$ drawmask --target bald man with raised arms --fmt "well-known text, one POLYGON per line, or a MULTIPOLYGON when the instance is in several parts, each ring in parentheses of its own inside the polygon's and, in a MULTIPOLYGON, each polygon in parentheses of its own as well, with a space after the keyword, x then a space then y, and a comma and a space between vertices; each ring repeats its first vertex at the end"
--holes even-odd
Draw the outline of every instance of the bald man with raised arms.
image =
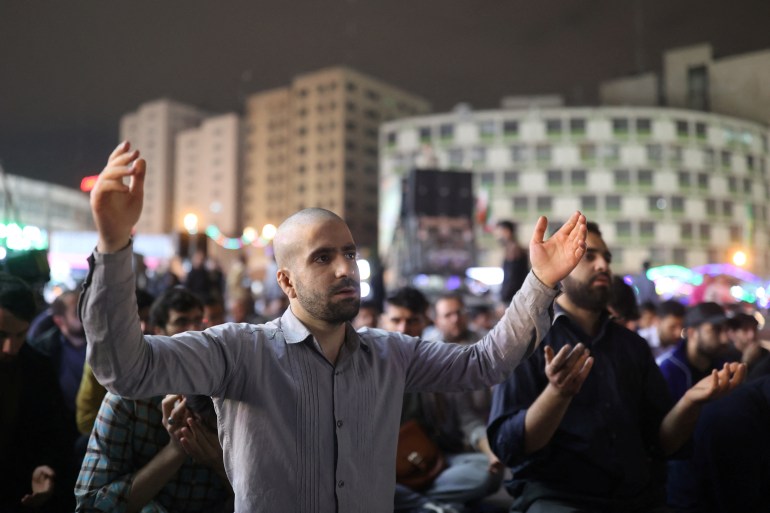
POLYGON ((555 235, 544 241, 547 220, 539 218, 530 245, 532 271, 499 323, 481 340, 470 347, 434 342, 374 329, 355 331, 349 321, 355 317, 360 301, 356 247, 346 223, 330 211, 315 208, 300 211, 283 222, 274 238, 278 282, 291 304, 284 316, 262 325, 228 323, 199 332, 188 332, 170 337, 142 335, 135 304, 130 233, 140 216, 146 163, 126 141, 113 151, 91 194, 91 206, 98 232, 97 248, 89 258, 90 268, 80 306, 89 346, 89 361, 98 380, 110 391, 128 397, 148 397, 168 393, 209 395, 214 398, 226 470, 233 487, 237 512, 392 512, 395 480, 395 453, 403 393, 422 391, 458 391, 487 387, 504 380, 521 360, 534 350, 550 326, 549 308, 558 291, 557 283, 573 269, 585 252, 585 218, 576 212, 555 235))

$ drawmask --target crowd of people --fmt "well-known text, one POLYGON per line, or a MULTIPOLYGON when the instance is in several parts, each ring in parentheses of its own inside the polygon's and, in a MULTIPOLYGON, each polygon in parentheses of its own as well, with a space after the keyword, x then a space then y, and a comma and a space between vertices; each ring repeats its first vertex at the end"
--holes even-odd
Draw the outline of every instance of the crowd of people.
POLYGON ((519 245, 513 223, 500 223, 498 233, 511 274, 498 304, 470 304, 457 292, 431 297, 411 286, 389 291, 382 304, 361 303, 355 245, 345 221, 326 209, 305 209, 285 220, 274 237, 275 277, 281 292, 258 313, 243 280, 243 261, 227 277, 196 254, 188 276, 154 281, 150 292, 138 286, 130 233, 141 211, 145 163, 125 142, 113 152, 92 193, 92 210, 100 236, 81 290, 64 292, 42 313, 29 287, 18 278, 0 274, 0 388, 2 392, 0 511, 323 512, 563 512, 766 511, 770 502, 763 480, 770 468, 766 431, 770 424, 770 353, 760 345, 756 312, 707 301, 640 301, 640 295, 611 273, 611 256, 598 225, 576 213, 546 240, 546 219, 539 219, 527 251, 519 245))

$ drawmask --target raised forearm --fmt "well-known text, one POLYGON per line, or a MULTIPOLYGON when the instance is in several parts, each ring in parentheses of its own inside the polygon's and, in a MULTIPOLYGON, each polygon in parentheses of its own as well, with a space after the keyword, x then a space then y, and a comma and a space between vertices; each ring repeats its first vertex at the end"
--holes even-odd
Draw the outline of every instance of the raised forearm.
POLYGON ((561 395, 556 388, 549 384, 533 403, 527 411, 525 419, 524 454, 530 454, 544 447, 549 443, 560 424, 571 402, 571 396, 561 395))
POLYGON ((661 448, 667 456, 672 454, 682 447, 692 434, 700 414, 701 408, 700 404, 693 402, 685 395, 679 400, 664 418, 660 427, 659 433, 661 448))
POLYGON ((181 449, 174 447, 172 442, 164 447, 160 452, 134 475, 130 492, 127 503, 127 513, 138 512, 157 495, 162 488, 171 480, 185 461, 186 455, 181 449))

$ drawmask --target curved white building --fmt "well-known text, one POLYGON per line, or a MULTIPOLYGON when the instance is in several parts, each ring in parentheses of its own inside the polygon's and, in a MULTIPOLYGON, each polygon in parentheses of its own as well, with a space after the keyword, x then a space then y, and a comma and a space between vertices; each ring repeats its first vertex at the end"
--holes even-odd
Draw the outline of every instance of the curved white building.
MULTIPOLYGON (((518 222, 520 242, 526 244, 538 215, 547 215, 554 227, 577 209, 598 223, 612 251, 614 271, 637 273, 646 259, 654 265, 673 263, 689 267, 728 261, 739 248, 749 254, 746 269, 761 276, 770 276, 770 253, 768 249, 768 198, 770 194, 768 129, 762 125, 723 115, 668 108, 628 107, 554 108, 472 111, 466 108, 450 113, 409 118, 384 124, 380 133, 380 251, 387 253, 400 207, 400 177, 414 167, 473 171, 476 197, 488 198, 491 224, 503 218, 518 222)), ((491 235, 478 226, 481 265, 499 265, 500 253, 491 235)))

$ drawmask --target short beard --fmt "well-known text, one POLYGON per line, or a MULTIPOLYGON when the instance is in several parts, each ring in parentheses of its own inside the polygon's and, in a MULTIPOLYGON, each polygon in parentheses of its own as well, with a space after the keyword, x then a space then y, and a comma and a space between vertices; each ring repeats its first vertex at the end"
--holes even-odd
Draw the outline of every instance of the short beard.
MULTIPOLYGON (((360 308, 360 297, 348 298, 337 303, 333 303, 330 299, 321 294, 312 293, 305 291, 300 285, 296 285, 297 299, 303 309, 317 319, 333 325, 340 324, 350 321, 356 317, 360 308)), ((350 279, 350 283, 345 283, 344 286, 349 287, 355 287, 358 291, 359 285, 350 279)), ((334 291, 329 295, 333 296, 334 291)))
POLYGON ((610 291, 609 287, 594 287, 587 283, 579 282, 568 276, 562 281, 562 285, 564 292, 575 306, 590 311, 601 311, 606 310, 609 301, 610 291))

